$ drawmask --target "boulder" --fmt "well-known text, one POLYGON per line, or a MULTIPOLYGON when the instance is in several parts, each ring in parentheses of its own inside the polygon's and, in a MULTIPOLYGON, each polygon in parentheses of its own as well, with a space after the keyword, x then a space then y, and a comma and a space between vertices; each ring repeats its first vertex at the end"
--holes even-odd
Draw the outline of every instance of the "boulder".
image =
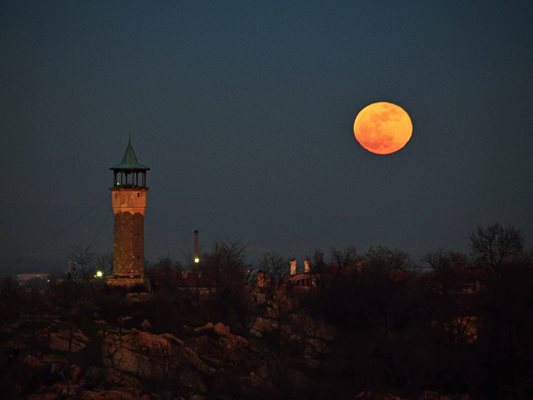
POLYGON ((422 392, 420 396, 419 395, 418 400, 450 400, 449 396, 442 395, 437 392, 428 390, 422 392))
POLYGON ((25 399, 30 400, 57 400, 58 396, 57 393, 54 393, 49 392, 45 393, 31 394, 25 399))
POLYGON ((231 334, 231 328, 220 322, 214 324, 210 322, 205 325, 194 329, 195 333, 205 333, 211 331, 216 334, 219 338, 220 344, 226 348, 244 347, 248 346, 248 341, 244 337, 237 335, 231 334))
POLYGON ((179 381, 182 386, 190 390, 195 393, 205 393, 207 389, 202 375, 196 371, 188 369, 190 370, 184 370, 180 372, 179 377, 179 381))
POLYGON ((70 365, 67 372, 68 380, 71 382, 76 383, 78 382, 81 375, 82 371, 80 366, 76 364, 71 364, 73 365, 70 365))
POLYGON ((86 371, 84 378, 84 379, 86 383, 89 387, 95 387, 99 386, 102 382, 104 378, 105 374, 103 369, 99 367, 95 366, 89 366, 86 371))
POLYGON ((152 324, 146 319, 144 319, 141 324, 141 326, 144 330, 148 330, 152 329, 152 324))
POLYGON ((194 351, 185 345, 181 340, 170 334, 159 335, 133 329, 125 335, 111 334, 103 340, 103 361, 105 366, 124 372, 131 373, 138 376, 157 379, 167 379, 172 371, 182 371, 186 369, 192 369, 203 374, 210 374, 215 371, 202 361, 194 351))
POLYGON ((314 319, 309 316, 295 313, 292 313, 289 318, 292 325, 299 327, 302 335, 307 337, 320 339, 326 341, 333 341, 335 334, 334 328, 330 326, 323 321, 314 319))
POLYGON ((49 337, 49 347, 54 350, 68 352, 78 352, 86 347, 89 342, 89 340, 80 329, 65 329, 58 331, 52 332, 49 337))
POLYGON ((316 356, 321 355, 327 353, 328 349, 327 343, 324 340, 316 338, 311 338, 307 337, 309 338, 305 338, 303 342, 304 344, 303 354, 309 356, 316 356))
POLYGON ((272 331, 277 328, 277 323, 275 320, 269 319, 259 316, 255 318, 255 319, 251 326, 250 331, 254 336, 261 337, 264 333, 268 333, 272 331))
POLYGON ((64 365, 68 365, 69 361, 67 357, 63 355, 55 354, 46 354, 41 357, 41 361, 46 364, 51 364, 56 363, 64 365))
POLYGON ((359 393, 352 399, 355 400, 401 400, 401 398, 397 396, 391 394, 374 392, 368 391, 364 391, 359 393))
POLYGON ((260 365, 259 365, 256 371, 256 375, 260 377, 262 379, 267 379, 270 375, 269 371, 268 366, 265 361, 260 365))
POLYGON ((23 358, 22 363, 32 369, 40 369, 44 367, 46 365, 42 361, 35 357, 31 355, 28 355, 23 358))
POLYGON ((189 397, 189 400, 207 400, 207 397, 203 395, 198 394, 194 394, 189 397))
POLYGON ((224 347, 229 349, 237 347, 247 347, 248 343, 247 339, 241 336, 232 334, 230 327, 226 326, 222 323, 218 323, 213 327, 214 332, 218 334, 220 337, 219 341, 224 347))
POLYGON ((204 325, 196 328, 194 328, 194 332, 197 333, 202 333, 204 332, 213 330, 214 325, 213 324, 212 322, 209 322, 204 325))
POLYGON ((107 368, 104 373, 104 379, 106 383, 116 388, 124 388, 131 392, 137 394, 141 392, 143 387, 141 383, 134 377, 130 375, 124 374, 118 371, 111 368, 107 368))
POLYGON ((27 400, 55 400, 64 398, 67 399, 78 399, 81 391, 79 387, 65 383, 57 383, 51 386, 45 386, 41 387, 36 390, 38 393, 31 394, 26 397, 27 400))
POLYGON ((108 390, 104 391, 98 391, 100 392, 92 391, 84 391, 81 396, 81 400, 135 400, 140 398, 138 396, 128 392, 116 390, 108 390))
POLYGON ((220 336, 224 336, 232 334, 231 333, 231 328, 227 326, 220 322, 217 322, 213 327, 213 331, 220 336))

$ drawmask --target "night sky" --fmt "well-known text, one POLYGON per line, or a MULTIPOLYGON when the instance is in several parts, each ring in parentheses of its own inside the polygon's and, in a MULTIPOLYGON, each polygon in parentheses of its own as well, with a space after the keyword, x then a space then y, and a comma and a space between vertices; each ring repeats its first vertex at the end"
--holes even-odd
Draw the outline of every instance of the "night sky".
POLYGON ((117 1, 4 1, 0 3, 0 157, 1 179, 0 262, 3 270, 36 270, 64 265, 73 245, 89 246, 97 253, 112 251, 111 199, 107 198, 113 175, 108 168, 120 162, 130 134, 139 161, 151 167, 145 230, 146 257, 154 262, 160 256, 180 257, 192 247, 192 230, 199 229, 204 251, 215 241, 229 239, 247 244, 250 261, 269 250, 301 260, 318 248, 354 246, 362 253, 375 244, 409 251, 415 260, 439 248, 468 252, 468 234, 477 226, 498 221, 522 229, 530 248, 533 234, 533 5, 531 1, 117 1), (377 100, 398 103, 410 114, 414 127, 412 139, 402 151, 388 156, 376 156, 361 148, 353 137, 353 120, 361 108, 377 100), (50 238, 98 204, 92 212, 54 240, 50 238))

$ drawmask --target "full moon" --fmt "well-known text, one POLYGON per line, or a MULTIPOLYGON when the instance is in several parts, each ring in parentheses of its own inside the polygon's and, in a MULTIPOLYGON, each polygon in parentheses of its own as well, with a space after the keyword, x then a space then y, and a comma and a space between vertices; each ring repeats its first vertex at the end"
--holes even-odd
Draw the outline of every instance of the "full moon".
POLYGON ((358 114, 354 123, 354 136, 361 146, 370 152, 381 155, 387 155, 398 151, 404 147, 411 138, 413 127, 411 120, 407 112, 399 106, 388 102, 378 102, 369 105, 362 109, 358 114))

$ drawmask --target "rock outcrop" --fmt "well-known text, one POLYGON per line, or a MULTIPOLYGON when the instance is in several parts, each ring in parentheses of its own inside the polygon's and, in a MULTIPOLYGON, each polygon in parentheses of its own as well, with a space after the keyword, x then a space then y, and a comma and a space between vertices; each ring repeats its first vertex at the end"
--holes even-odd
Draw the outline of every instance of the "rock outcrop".
POLYGON ((78 352, 86 347, 89 342, 89 338, 79 329, 66 329, 62 330, 56 331, 50 333, 49 340, 49 347, 54 350, 66 352, 78 352))
POLYGON ((215 370, 204 363, 194 351, 185 345, 183 341, 168 333, 159 335, 134 329, 124 334, 113 333, 106 336, 102 344, 103 364, 118 371, 127 372, 142 377, 162 381, 172 379, 188 370, 189 375, 193 372, 203 375, 211 375, 215 370))

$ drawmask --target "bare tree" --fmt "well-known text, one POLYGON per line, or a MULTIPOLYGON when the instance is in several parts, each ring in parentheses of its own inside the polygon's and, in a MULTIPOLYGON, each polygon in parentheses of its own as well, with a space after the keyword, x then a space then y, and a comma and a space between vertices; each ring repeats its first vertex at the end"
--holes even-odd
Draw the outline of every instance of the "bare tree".
POLYGON ((245 259, 245 253, 246 247, 236 242, 226 241, 224 242, 216 242, 211 251, 205 253, 202 263, 202 282, 208 285, 216 288, 216 295, 219 305, 224 311, 229 318, 236 318, 241 322, 245 321, 248 316, 249 310, 249 305, 246 285, 247 273, 250 268, 245 259))
POLYGON ((371 247, 366 254, 364 259, 366 267, 378 271, 388 272, 395 271, 412 271, 416 269, 416 267, 412 261, 408 253, 398 249, 392 249, 383 246, 371 247))
POLYGON ((468 260, 467 256, 462 253, 450 251, 445 251, 441 249, 436 251, 428 254, 422 258, 422 261, 426 263, 430 266, 434 273, 438 273, 438 274, 447 272, 454 268, 463 269, 468 265, 468 260))
POLYGON ((268 252, 263 254, 259 264, 259 267, 268 277, 270 279, 271 285, 275 286, 280 283, 287 274, 288 261, 284 259, 280 256, 274 252, 268 252))
POLYGON ((324 253, 321 249, 317 248, 316 248, 313 254, 312 259, 313 271, 316 272, 321 272, 327 270, 327 265, 324 258, 324 253))
POLYGON ((470 247, 473 255, 477 261, 489 264, 493 269, 497 269, 503 265, 506 261, 522 252, 524 247, 524 238, 519 230, 511 226, 502 226, 497 223, 484 227, 479 226, 470 236, 470 247))
POLYGON ((97 268, 101 269, 106 275, 108 275, 112 274, 113 268, 113 254, 111 253, 103 253, 105 254, 101 254, 96 257, 96 262, 97 268))
POLYGON ((352 267, 356 266, 358 258, 356 248, 354 247, 350 247, 342 249, 338 249, 333 246, 330 250, 330 256, 332 264, 339 270, 341 270, 348 267, 352 267))
POLYGON ((72 246, 71 257, 73 264, 73 272, 77 271, 83 279, 88 279, 91 275, 87 269, 94 259, 94 253, 90 252, 90 247, 88 246, 76 245, 72 246))

